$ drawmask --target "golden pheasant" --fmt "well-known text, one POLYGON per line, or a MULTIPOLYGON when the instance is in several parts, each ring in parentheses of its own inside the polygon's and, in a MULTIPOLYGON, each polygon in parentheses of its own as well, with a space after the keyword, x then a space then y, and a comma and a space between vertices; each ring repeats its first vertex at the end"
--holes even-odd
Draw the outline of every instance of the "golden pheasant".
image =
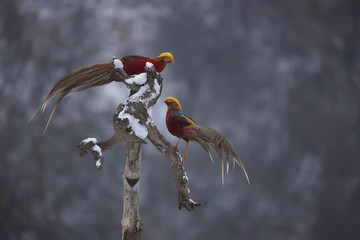
POLYGON ((192 119, 181 112, 181 106, 178 100, 172 97, 167 97, 164 102, 168 107, 166 115, 166 124, 168 129, 171 134, 179 138, 175 148, 178 152, 178 145, 181 139, 185 140, 187 144, 186 147, 185 153, 183 156, 185 161, 187 154, 188 146, 190 141, 196 141, 208 154, 213 163, 213 159, 208 144, 211 144, 218 154, 221 160, 222 182, 224 185, 224 176, 223 157, 223 153, 226 157, 227 163, 227 168, 226 172, 228 173, 229 167, 229 158, 233 159, 233 164, 237 163, 243 170, 246 177, 248 183, 250 183, 247 173, 244 166, 237 155, 234 152, 230 144, 226 138, 218 132, 210 128, 198 125, 192 119))
MULTIPOLYGON (((47 97, 34 113, 30 120, 35 116, 35 114, 41 110, 43 112, 50 101, 57 96, 59 96, 53 108, 45 129, 46 130, 55 111, 61 100, 65 97, 92 87, 101 86, 109 83, 113 81, 110 77, 110 73, 114 68, 118 68, 120 66, 116 66, 115 62, 111 61, 105 63, 97 64, 85 67, 74 71, 66 75, 57 82, 51 90, 47 97)), ((127 56, 120 59, 121 62, 120 67, 129 75, 139 74, 145 72, 145 67, 147 62, 151 62, 157 72, 162 72, 168 63, 172 63, 174 62, 172 54, 168 52, 165 52, 154 58, 150 58, 146 57, 133 55, 134 56, 127 56)))

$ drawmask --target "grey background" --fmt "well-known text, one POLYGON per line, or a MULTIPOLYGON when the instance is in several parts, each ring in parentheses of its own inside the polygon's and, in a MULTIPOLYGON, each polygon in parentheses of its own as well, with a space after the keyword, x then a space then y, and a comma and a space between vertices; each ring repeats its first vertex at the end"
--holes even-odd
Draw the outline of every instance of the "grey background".
POLYGON ((114 83, 73 95, 61 103, 46 133, 42 135, 50 109, 27 124, 30 117, 58 79, 73 70, 87 65, 107 61, 115 55, 119 57, 135 54, 154 57, 165 51, 173 52, 175 63, 165 68, 163 94, 153 111, 155 121, 162 133, 175 145, 177 139, 167 132, 165 122, 166 106, 160 102, 169 96, 179 98, 185 113, 195 119, 198 124, 214 128, 227 137, 246 166, 252 185, 251 189, 247 186, 245 178, 239 168, 227 175, 222 187, 219 161, 212 165, 206 153, 195 143, 190 145, 186 167, 193 199, 205 203, 195 214, 178 210, 176 192, 169 161, 149 143, 143 149, 141 189, 141 215, 144 226, 142 239, 360 239, 360 30, 359 1, 321 0, 268 1, 220 0, 198 1, 183 0, 129 1, 106 0, 20 1, 2 0, 0 7, 0 239, 120 239, 122 210, 122 175, 124 156, 124 144, 104 153, 105 165, 101 173, 95 170, 90 155, 80 159, 75 146, 86 137, 107 138, 112 134, 112 116, 118 104, 126 98, 128 91, 122 84, 114 83))

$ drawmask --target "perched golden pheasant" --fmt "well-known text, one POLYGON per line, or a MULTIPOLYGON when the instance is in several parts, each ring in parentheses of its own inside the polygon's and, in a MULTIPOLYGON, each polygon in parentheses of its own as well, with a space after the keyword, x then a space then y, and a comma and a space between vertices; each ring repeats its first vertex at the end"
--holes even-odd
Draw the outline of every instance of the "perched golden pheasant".
POLYGON ((194 141, 198 142, 203 149, 207 152, 213 163, 213 160, 208 143, 211 144, 218 154, 221 160, 222 182, 224 185, 224 176, 223 157, 223 153, 226 157, 227 163, 227 168, 226 173, 229 169, 229 158, 233 159, 233 164, 237 163, 243 170, 244 173, 249 184, 250 182, 246 171, 244 166, 237 155, 234 152, 230 144, 226 138, 218 132, 210 128, 198 125, 192 119, 181 112, 181 106, 178 100, 172 97, 167 97, 164 102, 168 107, 166 115, 166 124, 168 129, 171 134, 179 138, 179 139, 175 147, 176 150, 181 139, 185 140, 187 144, 184 156, 184 162, 186 158, 189 142, 190 141, 194 141))
MULTIPOLYGON (((43 112, 50 101, 57 96, 59 96, 53 108, 45 129, 46 130, 55 111, 61 100, 65 97, 92 87, 101 86, 109 83, 113 81, 110 77, 111 72, 115 67, 113 61, 97 64, 85 67, 74 71, 66 75, 57 82, 51 90, 47 97, 34 113, 30 120, 41 110, 43 112)), ((150 58, 146 57, 133 55, 134 56, 127 56, 120 59, 121 62, 120 67, 129 75, 139 74, 145 72, 145 67, 147 62, 153 63, 156 72, 162 72, 168 63, 172 63, 174 62, 172 54, 168 52, 165 52, 154 58, 150 58)))

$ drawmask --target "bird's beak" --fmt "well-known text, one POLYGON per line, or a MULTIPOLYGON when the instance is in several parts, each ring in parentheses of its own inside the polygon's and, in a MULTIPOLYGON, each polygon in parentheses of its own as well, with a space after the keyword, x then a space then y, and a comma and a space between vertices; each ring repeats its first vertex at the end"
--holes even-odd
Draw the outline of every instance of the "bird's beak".
POLYGON ((174 63, 174 60, 169 57, 168 57, 164 59, 164 62, 167 63, 174 63))
POLYGON ((169 106, 169 101, 168 103, 165 99, 163 102, 164 103, 168 106, 169 106))

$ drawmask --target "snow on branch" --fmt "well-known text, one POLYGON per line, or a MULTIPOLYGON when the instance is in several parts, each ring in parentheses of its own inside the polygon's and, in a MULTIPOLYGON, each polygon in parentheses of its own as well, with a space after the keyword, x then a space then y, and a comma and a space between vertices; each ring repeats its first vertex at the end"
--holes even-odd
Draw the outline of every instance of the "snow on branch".
POLYGON ((92 155, 94 158, 94 165, 97 170, 101 170, 103 167, 103 161, 102 150, 97 143, 97 139, 95 138, 88 138, 84 140, 78 145, 78 149, 81 156, 82 156, 88 153, 92 154, 92 155))
POLYGON ((120 60, 113 58, 113 63, 114 67, 110 74, 110 80, 124 83, 130 90, 130 96, 122 103, 118 107, 115 112, 113 120, 114 135, 110 138, 104 141, 99 142, 91 138, 82 141, 78 146, 78 150, 81 156, 90 153, 94 156, 95 166, 99 171, 103 166, 103 160, 102 152, 121 142, 136 143, 144 144, 146 138, 161 152, 170 160, 173 176, 175 181, 178 194, 178 205, 179 209, 184 208, 190 211, 195 211, 197 207, 203 204, 192 201, 189 196, 190 191, 188 187, 188 181, 181 156, 159 131, 153 121, 151 115, 151 109, 156 103, 161 95, 163 80, 159 73, 157 73, 154 67, 150 62, 146 63, 145 73, 131 76, 127 75, 122 68, 122 64, 120 60))

